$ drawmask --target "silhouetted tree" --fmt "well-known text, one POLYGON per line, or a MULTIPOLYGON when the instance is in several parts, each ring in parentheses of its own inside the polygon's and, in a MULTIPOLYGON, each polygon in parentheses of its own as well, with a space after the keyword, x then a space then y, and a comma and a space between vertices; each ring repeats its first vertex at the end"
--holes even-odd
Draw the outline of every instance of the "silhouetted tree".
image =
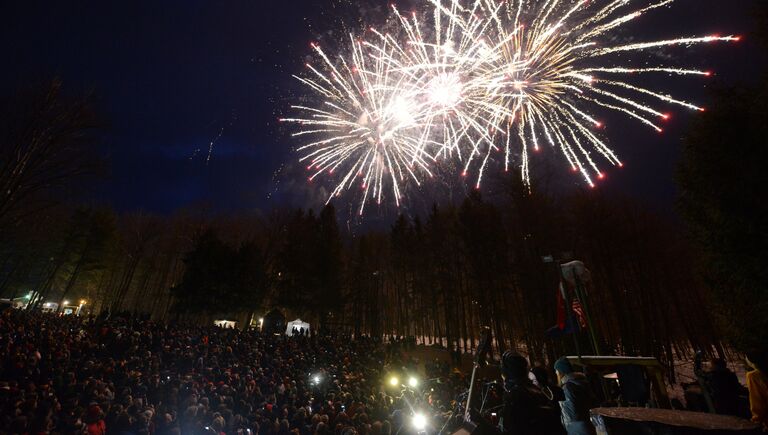
POLYGON ((765 167, 768 151, 765 140, 768 135, 768 81, 764 80, 758 87, 723 88, 715 92, 713 105, 693 122, 686 138, 678 178, 681 190, 679 206, 689 225, 693 236, 704 254, 702 269, 718 305, 717 312, 734 344, 743 349, 768 344, 768 267, 768 254, 765 248, 768 244, 768 203, 764 200, 768 177, 765 167))
POLYGON ((199 236, 192 250, 184 259, 185 271, 180 283, 172 288, 177 305, 176 309, 181 312, 195 314, 235 314, 252 311, 260 305, 263 297, 266 282, 263 252, 254 242, 245 242, 236 250, 220 240, 212 229, 208 229, 199 236))
POLYGON ((331 205, 327 205, 322 209, 317 223, 318 227, 314 250, 315 254, 312 259, 316 264, 312 269, 316 270, 317 276, 317 288, 315 292, 317 296, 315 304, 321 330, 327 328, 328 317, 338 314, 342 303, 341 297, 342 279, 342 248, 335 208, 331 205))
POLYGON ((0 102, 0 235, 24 219, 53 204, 51 192, 80 180, 83 176, 96 173, 101 166, 93 147, 95 141, 93 132, 99 124, 87 98, 70 99, 63 96, 60 80, 54 80, 46 87, 6 98, 0 102))
POLYGON ((76 232, 80 232, 78 241, 71 251, 72 257, 72 263, 59 297, 59 307, 63 307, 63 301, 69 296, 75 285, 83 281, 83 277, 103 269, 114 245, 114 240, 116 235, 115 218, 111 212, 104 210, 81 210, 76 212, 73 222, 76 232))

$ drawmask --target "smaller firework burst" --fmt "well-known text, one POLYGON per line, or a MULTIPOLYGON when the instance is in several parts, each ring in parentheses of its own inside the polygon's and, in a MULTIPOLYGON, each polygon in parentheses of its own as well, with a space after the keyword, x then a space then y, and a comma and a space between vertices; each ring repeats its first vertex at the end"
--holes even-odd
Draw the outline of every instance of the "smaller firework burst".
POLYGON ((327 201, 347 191, 360 189, 360 211, 361 215, 368 200, 372 199, 380 203, 389 196, 399 207, 405 184, 410 181, 418 185, 422 177, 432 175, 430 164, 434 160, 426 151, 427 137, 423 134, 415 112, 420 110, 404 74, 390 70, 382 55, 390 56, 401 49, 385 41, 373 50, 371 45, 350 35, 351 54, 348 60, 341 56, 334 60, 328 57, 318 44, 311 44, 321 61, 320 68, 307 63, 308 75, 295 77, 309 89, 320 104, 291 106, 300 115, 281 119, 281 121, 298 124, 300 128, 291 136, 306 138, 306 143, 298 148, 300 159, 307 167, 310 182, 324 174, 332 177, 336 183, 327 201))

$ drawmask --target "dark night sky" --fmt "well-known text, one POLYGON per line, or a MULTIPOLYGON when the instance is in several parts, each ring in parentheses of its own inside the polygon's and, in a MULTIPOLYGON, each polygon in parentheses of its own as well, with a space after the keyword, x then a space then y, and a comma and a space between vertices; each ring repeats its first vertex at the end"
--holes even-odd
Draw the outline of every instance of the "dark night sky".
MULTIPOLYGON (((70 91, 96 90, 97 104, 110 126, 102 135, 112 161, 110 178, 91 194, 123 211, 141 209, 163 213, 204 201, 220 211, 265 208, 286 204, 303 205, 305 193, 282 191, 300 177, 284 170, 278 176, 282 193, 267 197, 275 188, 273 173, 285 163, 296 161, 287 132, 276 127, 276 117, 289 103, 289 97, 299 89, 290 74, 298 72, 310 50, 307 42, 320 36, 340 19, 352 26, 359 8, 368 16, 376 16, 369 8, 335 7, 325 0, 199 1, 37 1, 25 0, 0 4, 0 47, 4 59, 0 74, 0 91, 6 93, 28 82, 59 76, 70 91), (210 141, 216 140, 210 161, 206 163, 210 141)), ((736 44, 718 44, 668 51, 671 61, 715 71, 718 76, 704 80, 693 78, 656 78, 648 87, 668 89, 684 99, 707 103, 706 85, 719 81, 728 84, 756 79, 760 66, 760 48, 748 37, 755 26, 750 15, 758 0, 678 0, 671 8, 648 14, 621 36, 641 40, 717 33, 746 35, 746 40, 736 44)), ((663 210, 671 209, 675 193, 672 179, 679 146, 689 116, 676 109, 664 135, 608 116, 608 140, 626 163, 624 170, 610 170, 600 188, 636 196, 663 210)), ((563 159, 553 152, 546 152, 546 158, 563 159)), ((573 177, 564 169, 562 177, 573 177)))

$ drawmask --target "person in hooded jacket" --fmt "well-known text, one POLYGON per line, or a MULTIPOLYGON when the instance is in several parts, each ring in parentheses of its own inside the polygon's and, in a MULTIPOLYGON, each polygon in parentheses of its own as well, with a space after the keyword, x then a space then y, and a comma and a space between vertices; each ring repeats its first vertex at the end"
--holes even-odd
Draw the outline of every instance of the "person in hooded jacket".
POLYGON ((586 376, 582 373, 574 371, 570 362, 566 357, 562 357, 555 362, 554 367, 564 394, 564 400, 560 401, 562 426, 566 429, 568 435, 595 435, 595 430, 590 421, 590 409, 596 406, 596 399, 586 376))
POLYGON ((557 410, 551 406, 550 402, 540 389, 533 384, 528 375, 528 363, 524 357, 513 351, 506 351, 502 357, 501 366, 502 377, 504 382, 503 409, 501 417, 501 428, 504 435, 551 435, 563 433, 558 423, 557 410))

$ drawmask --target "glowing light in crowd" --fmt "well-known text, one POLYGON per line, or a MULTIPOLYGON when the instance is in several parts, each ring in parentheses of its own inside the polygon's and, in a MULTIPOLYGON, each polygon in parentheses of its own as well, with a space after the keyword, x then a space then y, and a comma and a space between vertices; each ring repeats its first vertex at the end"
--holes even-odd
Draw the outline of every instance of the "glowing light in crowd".
POLYGON ((396 377, 394 376, 389 379, 389 382, 391 386, 395 386, 399 385, 399 379, 396 377))
POLYGON ((428 422, 426 417, 424 414, 420 413, 415 413, 412 419, 412 423, 414 428, 418 431, 422 431, 427 428, 426 427, 428 422))
POLYGON ((459 169, 463 177, 471 173, 478 188, 489 165, 497 161, 506 170, 515 165, 523 181, 530 186, 529 164, 531 153, 546 147, 556 150, 589 185, 605 176, 598 163, 623 166, 617 155, 606 143, 600 131, 605 127, 598 114, 616 112, 659 132, 671 115, 661 106, 670 105, 701 112, 705 108, 649 86, 641 80, 645 74, 665 74, 669 76, 710 76, 712 72, 666 65, 633 66, 631 53, 722 41, 739 41, 739 36, 708 35, 617 44, 616 32, 645 14, 669 6, 674 0, 639 1, 621 0, 425 0, 425 13, 403 14, 394 7, 386 32, 371 28, 361 36, 350 35, 348 47, 332 57, 313 43, 320 66, 307 65, 307 74, 295 77, 310 91, 309 103, 292 106, 297 115, 282 120, 300 126, 292 135, 306 140, 298 149, 312 182, 322 174, 332 177, 334 185, 327 200, 357 188, 360 192, 360 214, 370 198, 380 203, 388 196, 399 206, 410 183, 418 185, 438 171, 459 169))

